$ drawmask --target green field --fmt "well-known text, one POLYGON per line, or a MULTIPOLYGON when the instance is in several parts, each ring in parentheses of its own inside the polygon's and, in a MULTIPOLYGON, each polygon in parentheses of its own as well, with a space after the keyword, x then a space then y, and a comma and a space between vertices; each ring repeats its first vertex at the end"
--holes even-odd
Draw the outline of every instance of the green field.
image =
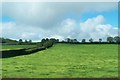
POLYGON ((17 49, 28 48, 35 47, 35 45, 2 45, 2 50, 6 50, 17 49))
POLYGON ((118 77, 118 45, 114 44, 57 44, 52 47, 46 50, 41 51, 33 54, 28 55, 20 56, 9 58, 3 58, 2 61, 2 73, 3 71, 2 76, 4 77, 11 78, 9 77, 23 78, 21 77, 27 78, 25 77, 34 78, 62 78, 60 77, 69 78, 90 78, 111 77, 118 77))

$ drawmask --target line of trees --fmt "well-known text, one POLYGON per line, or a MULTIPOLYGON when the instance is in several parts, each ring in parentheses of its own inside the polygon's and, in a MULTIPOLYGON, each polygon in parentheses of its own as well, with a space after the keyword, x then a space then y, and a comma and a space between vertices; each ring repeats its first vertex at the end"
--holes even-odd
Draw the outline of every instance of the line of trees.
MULTIPOLYGON (((81 42, 80 42, 76 39, 72 39, 68 38, 63 41, 59 41, 59 39, 52 38, 48 39, 49 38, 44 38, 40 41, 42 42, 38 42, 37 45, 41 46, 45 45, 44 46, 48 44, 52 44, 60 42, 62 43, 63 42, 70 43, 120 43, 120 37, 118 36, 114 36, 116 37, 108 37, 106 38, 106 42, 103 42, 101 38, 99 38, 97 42, 95 42, 93 38, 91 38, 90 37, 89 42, 86 42, 86 39, 82 39, 81 42)), ((33 40, 24 40, 24 41, 21 39, 18 40, 20 41, 9 39, 5 38, 7 39, 3 38, 0 38, 0 43, 11 44, 18 44, 22 45, 31 44, 37 44, 31 41, 33 40)))
POLYGON ((106 42, 102 42, 102 40, 103 39, 99 38, 98 42, 94 42, 94 39, 90 38, 89 41, 90 42, 86 42, 86 39, 82 39, 82 41, 80 42, 76 40, 78 39, 71 39, 69 38, 65 39, 65 41, 60 42, 59 39, 52 38, 50 39, 46 38, 45 40, 45 38, 41 40, 42 41, 36 44, 40 47, 41 45, 41 47, 44 46, 46 48, 52 47, 53 45, 53 44, 61 42, 60 43, 97 43, 95 44, 100 43, 120 43, 120 37, 118 36, 114 36, 116 37, 107 37, 106 42))
POLYGON ((114 36, 116 37, 107 37, 107 42, 112 43, 112 42, 119 43, 120 43, 120 37, 118 36, 114 36))
POLYGON ((15 45, 20 44, 20 45, 29 44, 33 44, 32 40, 24 40, 24 41, 21 39, 19 39, 19 41, 6 38, 0 38, 0 43, 7 44, 17 44, 15 45))
MULTIPOLYGON (((107 43, 120 43, 120 37, 118 36, 114 36, 116 37, 107 37, 106 42, 107 43)), ((78 39, 74 39, 66 38, 68 39, 64 39, 66 40, 61 42, 75 43, 77 43, 80 42, 76 40, 78 39)), ((89 41, 89 43, 95 43, 93 38, 90 38, 89 41)), ((87 43, 86 40, 87 39, 83 39, 82 38, 81 43, 87 43)), ((98 42, 101 43, 103 43, 101 38, 99 38, 98 42)))
POLYGON ((32 44, 32 40, 27 40, 23 41, 22 39, 19 39, 18 44, 22 45, 23 44, 32 44))

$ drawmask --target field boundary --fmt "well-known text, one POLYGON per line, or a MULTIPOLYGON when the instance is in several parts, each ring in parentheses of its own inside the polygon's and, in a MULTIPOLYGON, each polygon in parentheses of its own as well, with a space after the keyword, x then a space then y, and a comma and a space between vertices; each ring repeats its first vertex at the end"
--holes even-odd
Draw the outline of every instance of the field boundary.
POLYGON ((22 55, 26 55, 34 53, 39 51, 47 49, 44 47, 39 47, 37 48, 30 48, 26 49, 12 50, 5 50, 1 51, 2 53, 2 58, 6 58, 18 56, 22 55))

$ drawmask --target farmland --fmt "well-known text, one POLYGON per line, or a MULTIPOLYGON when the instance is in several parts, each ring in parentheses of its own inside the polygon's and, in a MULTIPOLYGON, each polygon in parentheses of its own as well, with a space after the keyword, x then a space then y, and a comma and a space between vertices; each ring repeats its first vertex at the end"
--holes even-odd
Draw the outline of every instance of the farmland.
MULTIPOLYGON (((3 58, 2 61, 2 76, 7 78, 14 77, 18 78, 20 77, 27 78, 25 77, 34 78, 58 78, 65 77, 65 78, 69 77, 73 78, 75 77, 79 78, 80 77, 85 78, 94 77, 92 78, 107 77, 118 77, 118 45, 116 44, 57 44, 52 47, 42 51, 37 52, 33 54, 20 56, 8 58, 3 58)), ((3 47, 3 49, 13 49, 10 47, 3 47)))
POLYGON ((28 48, 35 47, 35 45, 2 45, 2 50, 8 50, 17 49, 28 48))

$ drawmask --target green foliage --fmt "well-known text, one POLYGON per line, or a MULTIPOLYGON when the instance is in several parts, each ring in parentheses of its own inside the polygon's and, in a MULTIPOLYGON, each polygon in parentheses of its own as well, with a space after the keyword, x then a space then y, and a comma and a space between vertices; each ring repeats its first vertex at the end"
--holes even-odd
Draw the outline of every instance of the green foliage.
POLYGON ((42 42, 38 42, 37 45, 37 47, 42 47, 43 45, 43 43, 42 42))
MULTIPOLYGON (((69 38, 65 39, 66 42, 71 43, 77 43, 78 42, 77 39, 72 39, 69 38)), ((62 42, 64 42, 63 40, 62 42)))
MULTIPOLYGON (((2 58, 7 58, 19 56, 24 55, 30 54, 46 49, 43 47, 39 47, 36 46, 32 47, 24 48, 14 49, 16 48, 12 49, 7 50, 9 49, 4 50, 6 49, 4 49, 0 50, 2 51, 2 58)), ((18 46, 17 44, 16 46, 18 46)))
POLYGON ((26 45, 28 42, 26 39, 25 41, 26 45))
POLYGON ((103 39, 99 38, 99 42, 102 42, 102 40, 103 39))
POLYGON ((9 44, 17 44, 19 43, 15 40, 4 38, 0 38, 0 43, 9 44))
POLYGON ((86 41, 86 39, 82 39, 82 43, 85 43, 86 41))
POLYGON ((72 39, 68 38, 66 39, 68 43, 72 41, 70 40, 72 39))
POLYGON ((119 43, 120 43, 120 37, 119 36, 115 36, 114 38, 114 42, 119 43))
POLYGON ((29 40, 28 43, 31 44, 32 42, 32 40, 29 40))
POLYGON ((52 47, 53 45, 54 44, 60 41, 58 40, 60 39, 50 38, 52 39, 45 38, 47 39, 43 39, 42 38, 41 43, 36 44, 39 46, 44 46, 46 48, 52 47))
POLYGON ((55 43, 59 42, 59 39, 51 38, 50 41, 53 41, 51 42, 55 43))
POLYGON ((91 37, 89 40, 92 44, 93 40, 91 37))
POLYGON ((0 43, 8 45, 26 45, 30 44, 28 45, 34 44, 36 43, 32 43, 32 40, 26 41, 28 40, 23 41, 22 39, 19 39, 19 41, 6 38, 0 38, 0 43))
POLYGON ((50 41, 47 41, 42 45, 46 48, 48 48, 53 46, 53 41, 49 40, 50 41))
POLYGON ((41 42, 42 46, 46 41, 46 39, 42 39, 41 42))
POLYGON ((21 39, 19 39, 18 44, 20 44, 20 46, 23 42, 23 40, 21 39))
POLYGON ((9 78, 14 77, 19 78, 61 78, 65 77, 70 78, 80 78, 78 77, 85 78, 107 78, 105 77, 110 78, 118 77, 118 45, 116 44, 82 44, 78 45, 74 44, 56 44, 55 46, 46 50, 41 51, 34 54, 29 55, 19 56, 11 58, 1 59, 2 61, 2 76, 5 77, 9 78))
POLYGON ((73 42, 78 42, 77 39, 73 39, 73 42))
POLYGON ((107 37, 107 42, 112 43, 114 39, 113 37, 107 37))

